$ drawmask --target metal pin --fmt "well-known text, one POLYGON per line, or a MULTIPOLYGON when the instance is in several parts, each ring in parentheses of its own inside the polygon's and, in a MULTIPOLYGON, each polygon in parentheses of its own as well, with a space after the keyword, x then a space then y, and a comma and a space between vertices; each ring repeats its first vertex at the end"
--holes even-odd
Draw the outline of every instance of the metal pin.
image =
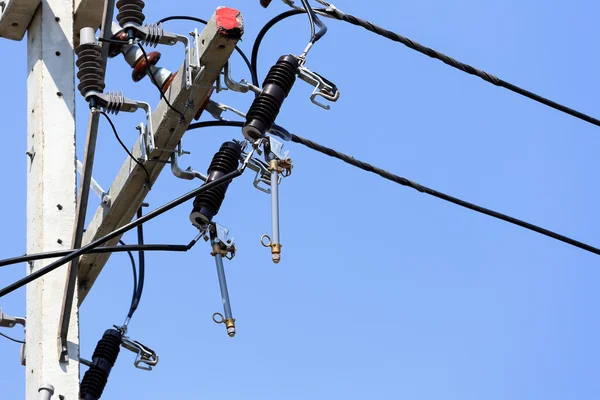
POLYGON ((281 249, 279 225, 279 171, 278 173, 279 164, 277 160, 273 159, 271 162, 271 194, 272 228, 272 234, 270 248, 271 246, 272 258, 273 262, 277 265, 280 261, 281 255, 281 249))
POLYGON ((231 308, 223 262, 223 257, 221 251, 220 241, 215 237, 212 238, 213 252, 215 259, 218 277, 224 312, 224 317, 219 321, 215 319, 215 315, 213 315, 213 320, 218 323, 225 323, 227 329, 227 333, 230 337, 234 337, 236 333, 235 328, 235 319, 233 319, 231 308))

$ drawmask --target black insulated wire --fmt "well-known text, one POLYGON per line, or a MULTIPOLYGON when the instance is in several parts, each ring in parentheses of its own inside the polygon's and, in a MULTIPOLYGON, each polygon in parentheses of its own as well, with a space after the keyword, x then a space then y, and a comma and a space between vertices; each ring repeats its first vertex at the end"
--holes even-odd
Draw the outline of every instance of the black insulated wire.
POLYGON ((25 344, 25 341, 23 340, 19 340, 11 337, 1 332, 0 331, 0 336, 13 342, 21 344, 25 344))
MULTIPOLYGON (((491 210, 432 189, 405 178, 399 176, 365 162, 358 160, 351 156, 327 147, 308 139, 292 134, 291 135, 291 141, 304 146, 321 153, 337 159, 368 172, 376 174, 386 179, 396 183, 454 204, 471 210, 506 222, 543 235, 600 256, 600 249, 568 237, 513 217, 491 210)), ((237 127, 243 126, 244 123, 239 121, 209 121, 205 122, 195 123, 189 126, 188 130, 197 129, 210 126, 237 127)))
MULTIPOLYGON (((435 59, 439 60, 448 65, 468 74, 476 76, 493 85, 504 88, 508 90, 591 124, 600 127, 600 120, 520 87, 470 65, 459 61, 442 53, 418 43, 397 33, 388 30, 378 26, 370 22, 349 14, 345 14, 336 10, 318 9, 316 11, 326 14, 332 18, 358 26, 378 35, 402 44, 409 48, 435 59)), ((292 16, 305 13, 305 10, 290 10, 277 16, 267 23, 259 33, 253 47, 251 59, 253 67, 257 70, 258 53, 261 42, 268 31, 276 24, 292 16)), ((257 82, 253 83, 258 86, 257 82)))
MULTIPOLYGON (((128 250, 127 252, 131 263, 133 276, 133 286, 132 299, 130 304, 130 308, 128 313, 127 318, 130 319, 132 314, 134 314, 130 311, 133 309, 135 301, 137 290, 138 281, 137 272, 137 268, 135 260, 133 255, 131 251, 128 250)), ((126 244, 121 240, 119 240, 119 242, 122 246, 126 246, 126 244)))
POLYGON ((80 400, 96 400, 100 399, 108 380, 111 371, 116 361, 120 351, 120 346, 122 342, 122 333, 114 329, 109 329, 104 334, 102 338, 98 343, 92 357, 92 364, 84 375, 80 387, 80 400))
MULTIPOLYGON (((100 254, 126 252, 138 251, 142 249, 146 251, 185 252, 191 249, 195 241, 190 244, 186 245, 156 244, 152 244, 140 246, 136 245, 111 246, 105 247, 97 247, 88 253, 96 253, 100 254)), ((61 250, 42 253, 37 253, 0 260, 0 267, 27 262, 66 256, 72 253, 74 250, 61 250)))
MULTIPOLYGON (((127 318, 131 319, 138 307, 142 296, 144 286, 145 278, 145 254, 143 250, 138 251, 139 278, 137 282, 137 286, 127 318)), ((137 225, 137 233, 138 245, 143 246, 144 244, 144 238, 143 225, 137 225)), ((143 215, 141 206, 137 211, 137 219, 142 218, 143 215)))
POLYGON ((308 16, 309 21, 311 28, 311 36, 310 43, 313 44, 320 40, 327 32, 327 27, 320 19, 311 6, 308 0, 301 0, 302 3, 308 16), (318 32, 316 30, 316 25, 320 28, 318 32))
POLYGON ((198 188, 193 190, 146 214, 141 218, 132 221, 109 233, 103 237, 95 240, 80 248, 72 251, 67 255, 38 270, 37 270, 0 290, 0 298, 5 296, 35 280, 40 278, 64 265, 72 260, 85 254, 93 252, 97 248, 111 240, 119 237, 130 230, 169 211, 174 208, 194 198, 202 193, 229 182, 243 174, 244 169, 238 169, 198 188))

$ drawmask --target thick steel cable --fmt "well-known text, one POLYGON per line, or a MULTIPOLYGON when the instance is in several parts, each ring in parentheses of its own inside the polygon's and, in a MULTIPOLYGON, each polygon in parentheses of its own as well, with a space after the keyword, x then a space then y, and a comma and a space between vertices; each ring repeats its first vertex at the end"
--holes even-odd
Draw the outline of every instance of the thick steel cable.
MULTIPOLYGON (((318 9, 317 11, 326 14, 332 18, 346 22, 363 28, 378 35, 402 44, 411 49, 438 60, 468 74, 476 76, 496 86, 501 87, 557 110, 587 122, 596 126, 600 126, 600 120, 515 85, 509 82, 503 80, 489 73, 462 62, 396 33, 378 26, 370 22, 349 14, 342 13, 338 10, 318 9)), ((276 23, 295 15, 303 14, 306 11, 294 9, 283 13, 268 22, 258 35, 254 45, 251 59, 253 67, 257 70, 258 49, 262 40, 266 34, 276 23)), ((259 86, 257 82, 253 84, 259 86)))
MULTIPOLYGON (((297 135, 291 133, 291 141, 307 147, 313 150, 342 161, 353 166, 374 174, 403 186, 409 187, 418 191, 471 210, 509 223, 543 235, 600 256, 600 249, 557 233, 519 219, 477 205, 435 190, 362 161, 358 160, 351 156, 338 151, 297 135)), ((189 126, 188 130, 214 126, 241 127, 245 124, 241 121, 209 121, 205 122, 195 123, 189 126)))

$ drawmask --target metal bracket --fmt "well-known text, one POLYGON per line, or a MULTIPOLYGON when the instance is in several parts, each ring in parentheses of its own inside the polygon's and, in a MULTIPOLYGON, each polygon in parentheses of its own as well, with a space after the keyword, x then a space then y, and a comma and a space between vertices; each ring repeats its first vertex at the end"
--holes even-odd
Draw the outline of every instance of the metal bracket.
POLYGON ((26 325, 26 319, 24 318, 18 317, 14 317, 3 314, 1 307, 0 310, 0 327, 11 328, 15 327, 16 325, 20 325, 24 327, 25 329, 26 325))
POLYGON ((157 354, 151 349, 137 341, 132 340, 123 334, 121 346, 126 349, 136 354, 136 358, 134 364, 136 368, 148 371, 152 370, 152 368, 158 364, 159 358, 157 354))
POLYGON ((318 97, 322 97, 328 101, 335 102, 339 99, 340 93, 335 84, 323 77, 317 73, 311 71, 303 66, 298 67, 298 77, 302 80, 315 87, 315 88, 310 98, 313 103, 329 111, 331 106, 320 103, 316 98, 318 97))
MULTIPOLYGON (((24 332, 26 335, 26 319, 21 317, 15 317, 4 315, 0 307, 0 327, 11 328, 15 327, 16 325, 20 325, 24 327, 24 332)), ((26 366, 25 349, 26 344, 22 344, 20 350, 20 361, 22 366, 26 366)))
MULTIPOLYGON (((269 170, 269 165, 265 162, 259 159, 255 158, 251 158, 248 164, 248 168, 256 173, 253 184, 256 189, 267 194, 271 194, 271 174, 269 170)), ((278 183, 282 180, 280 175, 278 183)), ((243 152, 242 155, 244 157, 247 155, 243 152)))
MULTIPOLYGON (((90 186, 92 190, 100 199, 103 206, 110 206, 111 199, 107 192, 102 189, 102 188, 93 177, 92 177, 90 186)), ((82 173, 83 165, 81 161, 77 159, 76 166, 77 172, 81 175, 82 173)))

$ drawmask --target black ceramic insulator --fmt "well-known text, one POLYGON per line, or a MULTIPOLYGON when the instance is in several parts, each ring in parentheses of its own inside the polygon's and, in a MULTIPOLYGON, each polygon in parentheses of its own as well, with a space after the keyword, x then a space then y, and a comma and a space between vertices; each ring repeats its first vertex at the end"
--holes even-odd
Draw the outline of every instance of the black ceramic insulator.
MULTIPOLYGON (((226 183, 209 190, 197 196, 194 201, 192 213, 190 215, 190 220, 196 227, 201 228, 213 218, 218 212, 223 202, 229 183, 226 183)), ((209 167, 208 172, 207 180, 204 185, 220 178, 227 174, 235 171, 238 167, 242 149, 239 143, 232 141, 223 143, 220 149, 215 155, 209 167)))
POLYGON ((118 11, 116 18, 122 28, 126 23, 132 23, 136 25, 141 26, 145 20, 145 16, 143 12, 143 9, 145 5, 144 1, 140 0, 119 0, 116 4, 118 11))
POLYGON ((260 95, 256 97, 247 114, 246 122, 242 129, 244 136, 249 140, 253 141, 264 136, 266 132, 272 127, 283 103, 295 82, 297 72, 299 65, 298 59, 291 55, 286 55, 281 57, 278 61, 270 70, 263 84, 263 89, 260 95))
POLYGON ((105 84, 104 79, 105 75, 105 71, 102 67, 102 62, 101 47, 96 44, 91 43, 79 45, 76 50, 77 58, 76 64, 78 68, 77 76, 80 81, 78 88, 82 96, 84 96, 91 91, 96 91, 100 93, 104 92, 105 84))
POLYGON ((111 370, 115 363, 119 353, 122 340, 122 336, 120 332, 114 329, 110 329, 105 332, 102 338, 98 343, 92 357, 92 365, 85 373, 80 386, 80 400, 96 400, 100 399, 106 385, 111 370))

